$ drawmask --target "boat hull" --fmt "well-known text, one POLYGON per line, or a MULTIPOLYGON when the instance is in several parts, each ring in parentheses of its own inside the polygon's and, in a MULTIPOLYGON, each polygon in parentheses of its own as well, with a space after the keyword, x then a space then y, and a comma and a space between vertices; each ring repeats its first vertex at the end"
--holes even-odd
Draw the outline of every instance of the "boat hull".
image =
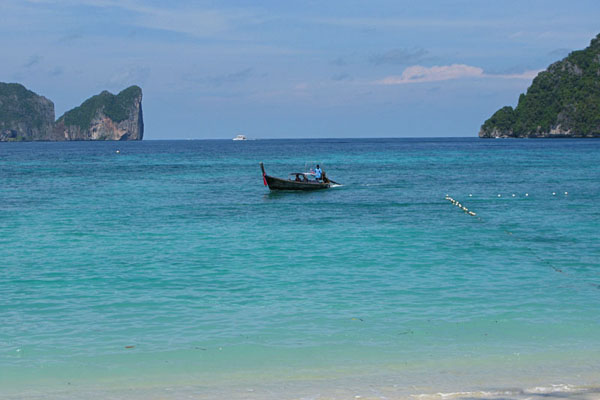
POLYGON ((270 190, 291 190, 308 191, 326 189, 330 187, 330 183, 316 182, 299 182, 286 179, 282 179, 266 175, 264 177, 270 190))

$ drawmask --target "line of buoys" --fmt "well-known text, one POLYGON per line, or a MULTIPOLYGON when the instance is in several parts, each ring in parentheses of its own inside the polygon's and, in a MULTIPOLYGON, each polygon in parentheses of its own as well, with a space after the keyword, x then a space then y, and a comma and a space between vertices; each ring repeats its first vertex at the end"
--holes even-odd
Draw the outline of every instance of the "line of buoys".
MULTIPOLYGON (((505 230, 503 231, 514 240, 521 242, 525 249, 527 249, 531 254, 534 257, 540 262, 552 268, 556 272, 568 277, 569 273, 555 265, 553 261, 544 257, 540 256, 536 251, 529 246, 527 241, 514 234, 511 231, 505 230)), ((472 216, 476 216, 477 214, 474 212, 470 211, 457 200, 454 199, 447 194, 446 193, 445 199, 452 203, 454 205, 460 208, 468 214, 472 216)), ((592 286, 597 289, 600 289, 600 285, 594 283, 592 286)), ((481 217, 477 216, 476 219, 483 222, 483 220, 481 217)), ((567 196, 569 194, 566 190, 563 195, 567 196)), ((556 192, 552 192, 552 196, 556 196, 556 192)), ((525 197, 529 197, 529 194, 525 192, 525 197)), ((513 197, 516 197, 516 194, 512 194, 513 197)), ((496 196, 501 197, 501 193, 496 196)), ((469 197, 472 197, 472 194, 469 194, 469 197)))
MULTIPOLYGON (((522 197, 517 193, 510 193, 510 197, 508 194, 505 196, 503 194, 499 193, 494 196, 498 198, 506 197, 517 198, 522 197)), ((561 194, 562 193, 566 196, 570 194, 567 191, 563 192, 555 192, 557 191, 549 193, 553 196, 556 196, 561 194)), ((527 197, 530 197, 530 194, 527 192, 522 195, 522 196, 527 197)), ((468 197, 472 197, 474 196, 471 192, 470 194, 469 192, 468 197)), ((486 194, 479 199, 483 198, 487 198, 486 194)), ((446 194, 446 198, 449 198, 448 194, 446 194)))
POLYGON ((458 201, 454 199, 448 195, 446 195, 445 200, 447 200, 451 202, 454 205, 458 207, 463 210, 466 214, 468 214, 472 216, 476 216, 476 213, 472 211, 470 211, 467 207, 463 205, 458 201))

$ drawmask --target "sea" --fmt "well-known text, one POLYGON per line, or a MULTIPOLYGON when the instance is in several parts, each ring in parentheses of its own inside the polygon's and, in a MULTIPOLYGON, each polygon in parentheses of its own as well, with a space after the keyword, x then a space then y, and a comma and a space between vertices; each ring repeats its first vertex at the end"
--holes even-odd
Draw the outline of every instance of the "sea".
POLYGON ((416 139, 202 140, 115 142, 0 143, 0 399, 232 399, 269 400, 412 399, 600 399, 600 140, 576 139, 495 140, 472 138, 416 139), (271 192, 263 183, 259 162, 263 162, 269 175, 284 177, 317 162, 337 185, 327 190, 308 192, 271 192))

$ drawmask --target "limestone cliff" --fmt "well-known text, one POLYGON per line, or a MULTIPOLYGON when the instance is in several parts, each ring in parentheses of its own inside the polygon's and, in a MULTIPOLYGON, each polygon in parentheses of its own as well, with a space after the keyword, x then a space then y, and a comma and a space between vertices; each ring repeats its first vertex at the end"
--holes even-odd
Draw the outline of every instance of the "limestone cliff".
POLYGON ((40 96, 21 85, 16 83, 0 83, 0 141, 23 141, 46 140, 53 140, 54 132, 54 120, 55 116, 54 105, 51 101, 44 97, 40 96))
POLYGON ((534 79, 526 94, 521 94, 516 109, 508 106, 502 108, 495 113, 482 126, 478 136, 484 138, 507 137, 600 137, 600 35, 598 35, 586 49, 572 52, 566 58, 551 65, 534 79))
POLYGON ((60 137, 64 140, 142 140, 144 131, 142 108, 142 90, 137 86, 132 86, 115 95, 105 91, 85 101, 82 105, 67 112, 56 121, 55 136, 60 137))
POLYGON ((142 140, 144 128, 142 110, 142 90, 137 86, 132 86, 115 95, 105 91, 85 101, 82 105, 67 112, 55 122, 54 104, 46 98, 35 93, 16 83, 0 83, 0 141, 54 141, 77 140, 142 140))

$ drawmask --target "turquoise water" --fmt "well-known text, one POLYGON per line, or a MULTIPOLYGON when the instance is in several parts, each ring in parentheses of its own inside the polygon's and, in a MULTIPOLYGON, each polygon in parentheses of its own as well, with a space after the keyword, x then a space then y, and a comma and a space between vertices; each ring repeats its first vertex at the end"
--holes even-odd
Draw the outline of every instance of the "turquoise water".
POLYGON ((532 388, 569 394, 578 387, 600 387, 600 140, 379 139, 369 140, 156 141, 113 143, 0 143, 0 397, 13 398, 313 398, 402 398, 413 395, 463 391, 493 398, 490 390, 509 390, 515 399, 532 388), (271 193, 263 186, 258 162, 263 160, 268 173, 279 177, 302 168, 308 160, 319 160, 330 177, 344 186, 314 193, 271 193), (447 193, 477 214, 469 216, 444 199, 447 193))

